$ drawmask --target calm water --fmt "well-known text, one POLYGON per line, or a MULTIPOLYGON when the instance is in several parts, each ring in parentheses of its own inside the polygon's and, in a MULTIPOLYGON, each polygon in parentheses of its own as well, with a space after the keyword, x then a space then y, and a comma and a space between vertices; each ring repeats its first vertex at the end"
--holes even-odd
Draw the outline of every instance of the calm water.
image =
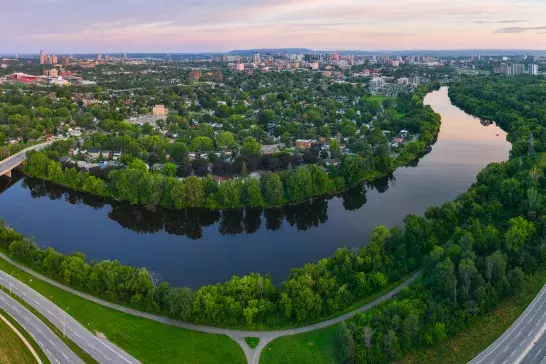
POLYGON ((371 230, 375 225, 382 224, 391 227, 402 222, 408 213, 423 214, 427 207, 441 204, 458 196, 474 182, 476 174, 488 163, 506 160, 511 146, 505 139, 506 134, 495 125, 486 125, 450 104, 446 87, 428 95, 424 101, 443 117, 440 134, 431 152, 419 161, 418 166, 401 168, 389 177, 330 199, 318 199, 300 205, 268 210, 245 209, 215 212, 199 210, 169 211, 159 209, 152 211, 119 203, 110 203, 30 178, 15 177, 11 184, 4 178, 0 180, 0 217, 15 229, 35 238, 37 244, 43 247, 51 246, 64 253, 84 252, 90 260, 117 259, 124 264, 147 267, 160 273, 164 279, 174 284, 195 287, 227 280, 233 275, 243 275, 250 272, 271 273, 276 283, 287 277, 291 269, 330 255, 341 246, 360 247, 368 243, 371 230))

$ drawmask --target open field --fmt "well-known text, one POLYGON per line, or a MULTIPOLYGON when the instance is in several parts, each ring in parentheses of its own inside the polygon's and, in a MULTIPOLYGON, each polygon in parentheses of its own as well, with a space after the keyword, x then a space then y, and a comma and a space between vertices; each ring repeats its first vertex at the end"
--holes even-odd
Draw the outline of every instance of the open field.
POLYGON ((260 362, 262 364, 287 364, 291 363, 306 364, 333 364, 339 362, 337 358, 338 354, 337 350, 338 346, 336 341, 339 324, 319 330, 303 334, 283 337, 275 340, 263 349, 260 362))
MULTIPOLYGON (((49 284, 32 277, 31 287, 61 307, 70 307, 69 314, 90 330, 104 334, 107 338, 142 362, 181 363, 217 363, 221 362, 238 363, 245 363, 244 353, 236 343, 226 336, 209 334, 181 329, 119 312, 96 304, 57 288, 49 284)), ((29 285, 31 276, 0 259, 0 269, 9 272, 13 272, 18 279, 29 285)))

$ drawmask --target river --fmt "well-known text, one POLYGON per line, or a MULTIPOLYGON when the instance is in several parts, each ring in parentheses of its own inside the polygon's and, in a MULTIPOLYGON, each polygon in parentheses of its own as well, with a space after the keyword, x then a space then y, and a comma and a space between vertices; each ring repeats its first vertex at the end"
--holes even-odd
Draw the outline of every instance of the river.
POLYGON ((15 229, 35 238, 36 243, 43 248, 50 246, 63 253, 84 252, 89 260, 117 259, 123 264, 146 267, 157 272, 166 280, 175 285, 184 285, 194 288, 227 280, 233 275, 243 275, 251 272, 270 273, 276 283, 287 277, 291 269, 333 254, 340 246, 362 247, 369 241, 371 229, 379 223, 391 227, 402 223, 407 213, 422 214, 430 206, 439 205, 455 198, 470 187, 479 171, 489 163, 507 160, 511 146, 506 140, 506 134, 493 123, 482 121, 469 115, 452 105, 445 87, 427 95, 424 101, 443 117, 440 132, 432 151, 421 159, 416 166, 399 168, 390 176, 328 199, 321 198, 303 204, 276 209, 246 209, 223 211, 190 210, 174 211, 159 209, 153 211, 116 202, 109 202, 16 174, 10 183, 4 176, 0 181, 0 217, 15 229))

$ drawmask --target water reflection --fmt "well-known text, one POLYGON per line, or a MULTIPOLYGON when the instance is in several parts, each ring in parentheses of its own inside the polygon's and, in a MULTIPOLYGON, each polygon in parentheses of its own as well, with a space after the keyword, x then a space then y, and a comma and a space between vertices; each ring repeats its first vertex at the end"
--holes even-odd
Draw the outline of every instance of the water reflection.
MULTIPOLYGON (((153 209, 115 201, 110 201, 91 195, 71 190, 49 182, 30 177, 24 177, 17 173, 14 176, 14 183, 21 179, 22 187, 29 190, 32 198, 42 198, 46 197, 53 201, 63 199, 71 205, 86 205, 96 210, 110 207, 108 217, 123 227, 144 234, 152 234, 164 231, 170 234, 187 237, 194 240, 203 238, 203 229, 217 224, 219 233, 225 235, 254 234, 262 228, 272 231, 279 230, 285 222, 300 231, 304 231, 320 226, 328 221, 328 202, 332 197, 324 197, 311 199, 302 203, 275 208, 246 208, 217 211, 197 208, 181 210, 172 210, 158 207, 153 209)), ((394 182, 394 176, 390 175, 348 190, 338 195, 346 211, 354 211, 363 207, 367 201, 366 195, 368 188, 384 194, 394 182)))

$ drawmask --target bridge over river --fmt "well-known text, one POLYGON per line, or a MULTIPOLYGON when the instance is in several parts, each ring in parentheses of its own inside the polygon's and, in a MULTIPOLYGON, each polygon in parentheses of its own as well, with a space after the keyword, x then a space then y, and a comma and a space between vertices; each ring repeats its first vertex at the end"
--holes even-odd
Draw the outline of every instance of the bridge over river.
POLYGON ((53 143, 55 140, 50 141, 35 145, 25 149, 1 161, 0 162, 0 176, 7 175, 5 176, 11 177, 11 171, 20 165, 25 161, 26 157, 26 153, 33 150, 40 150, 49 145, 53 143))

